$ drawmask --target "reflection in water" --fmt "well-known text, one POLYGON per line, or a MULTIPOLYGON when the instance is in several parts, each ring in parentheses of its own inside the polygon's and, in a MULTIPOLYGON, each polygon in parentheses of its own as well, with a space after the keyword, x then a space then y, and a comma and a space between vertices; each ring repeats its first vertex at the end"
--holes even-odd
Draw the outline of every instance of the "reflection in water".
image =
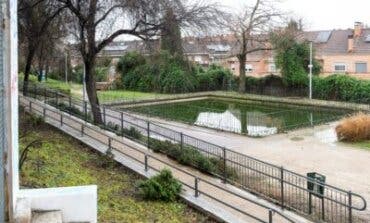
POLYGON ((257 137, 266 136, 298 128, 311 126, 330 121, 336 120, 344 115, 348 114, 348 111, 335 110, 316 107, 309 107, 295 106, 284 104, 274 104, 249 101, 210 99, 200 100, 143 106, 134 107, 129 109, 131 111, 149 115, 151 116, 163 118, 215 129, 243 134, 257 137))
POLYGON ((223 113, 207 112, 200 112, 194 124, 199 126, 203 126, 217 129, 225 131, 229 131, 239 133, 245 133, 251 136, 258 137, 272 135, 278 133, 278 129, 280 121, 260 112, 242 112, 234 110, 230 111, 228 110, 223 113))

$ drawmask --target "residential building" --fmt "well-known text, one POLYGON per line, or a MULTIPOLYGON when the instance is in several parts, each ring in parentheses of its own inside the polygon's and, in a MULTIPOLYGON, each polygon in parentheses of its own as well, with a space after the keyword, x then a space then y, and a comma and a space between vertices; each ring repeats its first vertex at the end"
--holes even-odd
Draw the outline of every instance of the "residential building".
MULTIPOLYGON (((364 79, 370 79, 370 28, 365 28, 362 23, 356 22, 353 29, 337 30, 310 31, 301 33, 301 39, 313 42, 315 52, 315 56, 322 66, 322 75, 325 76, 333 74, 340 73, 364 79)), ((237 76, 239 75, 239 62, 235 55, 238 53, 239 45, 237 41, 233 35, 216 35, 218 36, 198 37, 187 37, 183 38, 183 43, 184 53, 188 60, 198 64, 204 67, 208 67, 212 64, 217 64, 229 69, 237 76)), ((152 40, 148 42, 144 42, 139 40, 131 40, 133 41, 114 42, 105 48, 99 55, 101 57, 112 57, 115 64, 119 57, 130 51, 137 51, 147 55, 160 49, 160 40, 152 40)), ((270 50, 264 50, 248 54, 245 67, 247 76, 260 77, 272 74, 279 75, 279 71, 276 66, 274 59, 274 52, 270 50)))

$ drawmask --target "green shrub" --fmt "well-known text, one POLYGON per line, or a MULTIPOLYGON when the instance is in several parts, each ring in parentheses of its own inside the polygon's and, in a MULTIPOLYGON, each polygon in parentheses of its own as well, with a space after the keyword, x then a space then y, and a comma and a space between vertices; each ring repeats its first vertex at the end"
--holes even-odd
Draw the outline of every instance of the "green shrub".
MULTIPOLYGON (((169 141, 162 141, 154 139, 150 139, 150 143, 149 144, 151 149, 155 152, 160 152, 165 154, 169 157, 175 160, 184 165, 191 166, 196 168, 201 171, 205 173, 222 175, 224 169, 219 162, 215 162, 216 158, 209 158, 194 148, 189 146, 183 146, 183 148, 178 144, 173 143, 169 141)), ((232 170, 226 170, 231 174, 232 170)))
POLYGON ((100 126, 102 128, 113 132, 117 135, 120 136, 124 136, 133 139, 141 140, 143 137, 140 131, 135 128, 131 126, 130 128, 125 128, 121 129, 120 125, 116 124, 112 122, 108 122, 104 127, 104 125, 100 126))
POLYGON ((175 66, 173 66, 168 68, 161 73, 161 92, 164 93, 181 93, 192 92, 196 89, 197 85, 197 82, 196 78, 192 75, 187 73, 179 67, 175 66))
POLYGON ((103 168, 113 168, 117 166, 119 166, 118 165, 114 159, 115 158, 113 153, 112 152, 112 148, 108 148, 104 154, 100 156, 100 157, 97 161, 97 165, 103 168))
POLYGON ((136 53, 132 54, 128 54, 121 58, 118 67, 121 74, 120 83, 116 83, 115 86, 130 90, 135 90, 147 92, 176 93, 184 93, 197 91, 220 90, 232 89, 235 84, 236 86, 236 78, 234 78, 231 72, 221 67, 213 65, 207 70, 205 70, 199 66, 190 63, 183 58, 177 55, 171 55, 165 51, 161 51, 160 53, 156 54, 145 60, 146 59, 136 53))
POLYGON ((138 67, 145 64, 146 62, 146 60, 144 56, 137 52, 129 52, 122 57, 121 57, 117 65, 117 71, 124 75, 138 67))
POLYGON ((332 75, 324 78, 318 77, 313 78, 313 89, 314 97, 319 99, 328 100, 336 100, 352 102, 366 103, 370 103, 370 81, 365 80, 361 80, 345 75, 339 74, 335 74, 337 75, 332 75))
MULTIPOLYGON (((55 100, 52 100, 47 103, 55 107, 64 112, 66 112, 72 114, 77 117, 81 119, 85 119, 85 113, 79 109, 73 106, 74 105, 70 106, 62 102, 60 102, 57 104, 55 100)), ((92 115, 90 111, 87 115, 87 120, 88 122, 92 122, 93 118, 92 119, 92 115)))
POLYGON ((157 175, 147 180, 140 183, 139 186, 140 191, 144 198, 148 200, 160 201, 171 202, 175 201, 180 196, 182 186, 180 182, 174 178, 171 171, 167 169, 164 169, 157 175))
MULTIPOLYGON (((98 66, 94 68, 95 74, 95 81, 98 82, 104 82, 108 80, 108 75, 109 67, 99 66, 98 66)), ((83 82, 83 71, 84 73, 83 65, 79 64, 81 65, 77 65, 72 71, 71 80, 72 82, 82 84, 83 82)))
POLYGON ((198 79, 199 85, 198 89, 202 91, 221 90, 226 90, 230 89, 233 84, 234 80, 233 75, 230 70, 228 70, 219 66, 214 65, 210 65, 212 66, 206 71, 197 73, 197 77, 198 79))
POLYGON ((95 81, 98 82, 104 82, 108 81, 108 72, 109 68, 107 67, 96 67, 95 70, 95 81))
POLYGON ((140 131, 133 127, 128 128, 130 129, 124 128, 123 128, 122 132, 124 133, 122 134, 131 138, 139 140, 142 139, 143 136, 142 135, 140 131))

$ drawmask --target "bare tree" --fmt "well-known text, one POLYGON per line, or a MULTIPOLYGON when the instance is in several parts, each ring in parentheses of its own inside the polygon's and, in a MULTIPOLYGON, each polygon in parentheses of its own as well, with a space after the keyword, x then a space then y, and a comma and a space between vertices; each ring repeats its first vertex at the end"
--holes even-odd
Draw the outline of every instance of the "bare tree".
POLYGON ((163 27, 165 10, 170 4, 172 8, 177 21, 184 27, 189 27, 196 24, 200 27, 205 26, 205 21, 211 21, 211 16, 215 17, 214 8, 206 4, 199 3, 188 5, 182 3, 185 1, 175 0, 74 0, 56 0, 69 9, 70 13, 75 16, 75 23, 72 25, 77 32, 75 35, 78 45, 78 49, 82 57, 86 74, 85 78, 87 94, 92 108, 93 118, 96 123, 102 123, 102 119, 99 108, 99 102, 96 91, 94 67, 95 66, 97 54, 108 45, 116 38, 122 35, 130 35, 145 40, 158 36, 163 27))
POLYGON ((273 5, 277 2, 274 0, 255 0, 254 6, 246 6, 245 10, 241 14, 234 16, 233 21, 228 23, 228 27, 235 37, 235 48, 236 46, 235 55, 239 62, 240 81, 239 84, 239 92, 244 93, 246 89, 245 88, 246 75, 245 68, 247 58, 248 54, 259 51, 266 50, 271 50, 271 45, 269 42, 269 33, 275 25, 276 20, 283 15, 273 5))
POLYGON ((47 34, 50 26, 63 10, 64 8, 59 6, 55 1, 41 0, 19 0, 19 12, 18 10, 19 18, 19 25, 20 39, 24 50, 23 51, 25 58, 24 77, 23 90, 24 94, 27 94, 28 90, 29 75, 31 71, 31 67, 36 53, 39 49, 40 45, 47 34))

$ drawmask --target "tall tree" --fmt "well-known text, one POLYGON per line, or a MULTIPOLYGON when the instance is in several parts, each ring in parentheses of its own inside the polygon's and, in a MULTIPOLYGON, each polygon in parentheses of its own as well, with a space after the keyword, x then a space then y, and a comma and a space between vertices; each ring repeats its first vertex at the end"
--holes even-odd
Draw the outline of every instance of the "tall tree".
MULTIPOLYGON (((275 50, 275 59, 277 67, 280 69, 285 85, 298 87, 306 85, 308 81, 308 67, 309 63, 310 49, 309 42, 304 39, 303 33, 302 26, 300 21, 290 20, 284 29, 276 30, 271 34, 271 41, 275 50)), ((321 66, 318 61, 314 59, 313 62, 313 73, 316 74, 320 73, 321 69, 321 66)))
POLYGON ((85 76, 86 88, 89 101, 92 108, 93 118, 96 123, 102 123, 102 119, 99 107, 99 102, 96 90, 94 67, 96 62, 96 58, 99 52, 116 38, 122 35, 131 35, 145 40, 158 35, 160 30, 162 30, 164 22, 164 13, 167 6, 171 3, 176 19, 185 27, 196 23, 200 27, 205 26, 206 21, 212 21, 210 17, 215 17, 215 13, 214 7, 199 2, 195 4, 185 5, 179 0, 83 0, 56 0, 69 9, 70 13, 75 16, 75 22, 73 26, 77 32, 75 36, 78 44, 78 48, 85 66, 85 76))
POLYGON ((184 56, 183 55, 182 40, 181 35, 181 31, 179 21, 178 22, 176 16, 174 13, 172 7, 167 7, 164 19, 164 24, 162 29, 161 38, 161 49, 167 51, 172 55, 184 56))
POLYGON ((62 7, 54 1, 50 0, 19 0, 18 22, 19 24, 20 39, 22 43, 23 47, 23 53, 25 57, 24 77, 23 90, 24 94, 27 94, 28 90, 29 75, 31 71, 31 67, 35 56, 44 38, 48 38, 47 35, 49 32, 50 25, 51 25, 64 9, 64 7, 62 7))
POLYGON ((239 74, 240 72, 239 91, 240 93, 244 93, 246 89, 245 85, 246 77, 245 67, 248 54, 259 51, 272 49, 269 43, 269 32, 275 24, 276 19, 278 19, 282 15, 274 6, 275 1, 271 0, 255 0, 254 5, 246 7, 239 15, 235 15, 231 22, 227 23, 230 30, 234 35, 236 40, 236 56, 239 62, 239 74))

